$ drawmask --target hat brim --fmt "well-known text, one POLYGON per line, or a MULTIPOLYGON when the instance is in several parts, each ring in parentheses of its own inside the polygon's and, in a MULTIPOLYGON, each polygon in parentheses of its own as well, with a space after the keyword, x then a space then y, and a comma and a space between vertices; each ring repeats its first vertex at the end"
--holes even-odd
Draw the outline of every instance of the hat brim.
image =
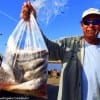
POLYGON ((89 16, 93 15, 100 16, 100 14, 96 13, 91 13, 89 14, 88 14, 84 16, 82 16, 82 20, 83 19, 89 16))

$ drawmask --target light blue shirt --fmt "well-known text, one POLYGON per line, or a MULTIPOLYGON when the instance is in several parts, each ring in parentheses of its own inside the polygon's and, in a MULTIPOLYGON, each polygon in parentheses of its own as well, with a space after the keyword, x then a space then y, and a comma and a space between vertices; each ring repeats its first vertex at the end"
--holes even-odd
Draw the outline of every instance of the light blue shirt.
POLYGON ((81 80, 82 84, 82 100, 100 100, 100 45, 92 45, 86 42, 85 45, 85 52, 84 61, 82 73, 82 82, 81 80))

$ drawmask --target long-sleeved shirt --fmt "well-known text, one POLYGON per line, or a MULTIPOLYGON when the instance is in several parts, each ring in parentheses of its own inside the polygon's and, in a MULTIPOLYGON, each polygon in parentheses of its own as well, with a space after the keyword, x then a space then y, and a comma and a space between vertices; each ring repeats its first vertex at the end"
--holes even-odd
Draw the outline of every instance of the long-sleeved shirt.
POLYGON ((84 52, 82 41, 83 39, 80 35, 79 37, 75 37, 65 38, 59 40, 53 41, 51 41, 46 38, 44 38, 48 48, 49 52, 49 59, 54 60, 61 60, 63 68, 62 66, 62 69, 60 81, 59 87, 58 100, 81 100, 81 70, 83 62, 82 62, 84 57, 82 56, 84 52))

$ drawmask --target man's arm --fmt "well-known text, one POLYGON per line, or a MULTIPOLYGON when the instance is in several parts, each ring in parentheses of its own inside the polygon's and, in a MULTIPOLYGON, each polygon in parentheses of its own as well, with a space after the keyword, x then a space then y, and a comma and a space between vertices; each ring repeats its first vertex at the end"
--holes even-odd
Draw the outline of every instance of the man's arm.
POLYGON ((49 60, 53 61, 57 60, 61 60, 62 62, 65 52, 66 52, 64 48, 63 49, 63 45, 62 40, 54 40, 56 41, 50 40, 42 33, 44 39, 49 52, 49 60))

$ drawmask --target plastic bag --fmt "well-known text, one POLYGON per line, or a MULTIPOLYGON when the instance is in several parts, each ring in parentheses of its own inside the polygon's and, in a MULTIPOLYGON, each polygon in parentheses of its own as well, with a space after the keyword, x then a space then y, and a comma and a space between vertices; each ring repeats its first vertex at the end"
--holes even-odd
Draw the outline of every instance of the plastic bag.
POLYGON ((48 51, 43 38, 41 32, 33 15, 31 13, 30 19, 31 20, 27 22, 23 20, 20 20, 20 21, 10 36, 8 40, 7 45, 6 51, 0 70, 1 73, 0 78, 0 88, 4 90, 23 94, 30 95, 43 98, 47 98, 47 94, 46 85, 48 74, 47 68, 48 62, 48 51))

